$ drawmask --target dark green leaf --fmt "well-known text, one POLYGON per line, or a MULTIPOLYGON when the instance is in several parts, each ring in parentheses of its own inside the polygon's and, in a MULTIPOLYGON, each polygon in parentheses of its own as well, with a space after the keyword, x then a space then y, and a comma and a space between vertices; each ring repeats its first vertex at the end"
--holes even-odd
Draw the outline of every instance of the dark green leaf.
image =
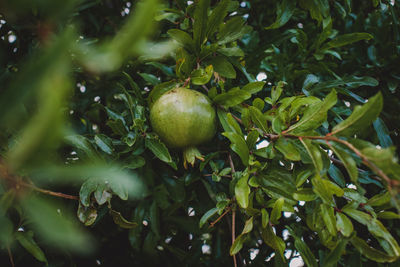
POLYGON ((219 26, 223 21, 227 14, 228 10, 228 6, 231 1, 229 0, 223 0, 218 3, 218 4, 214 9, 208 19, 207 27, 205 37, 206 35, 206 38, 210 37, 218 28, 219 26))
POLYGON ((391 256, 369 246, 365 241, 361 239, 356 236, 354 236, 350 241, 355 248, 362 254, 369 259, 373 260, 374 261, 383 263, 388 262, 392 262, 398 259, 399 258, 395 256, 391 256))
POLYGON ((378 92, 374 97, 370 98, 368 102, 362 106, 355 106, 354 110, 350 116, 345 120, 336 125, 332 130, 332 134, 343 136, 351 136, 359 132, 368 126, 372 124, 372 123, 377 117, 382 110, 383 102, 382 94, 378 92))
POLYGON ((217 208, 213 208, 211 209, 204 214, 201 218, 199 222, 199 227, 202 228, 205 223, 214 215, 218 212, 219 209, 217 208))
POLYGON ((233 151, 240 156, 241 160, 246 167, 249 163, 248 164, 249 158, 249 150, 245 141, 243 137, 240 135, 234 132, 224 132, 221 134, 228 138, 231 142, 230 146, 233 151))
POLYGON ((15 237, 22 246, 33 256, 39 261, 43 262, 47 264, 47 260, 45 255, 41 248, 39 247, 33 238, 33 234, 32 230, 27 232, 16 232, 15 237))
POLYGON ((291 141, 283 137, 280 137, 276 143, 274 147, 278 150, 284 155, 286 159, 294 161, 300 161, 301 157, 300 158, 300 154, 296 147, 291 143, 291 141))
POLYGON ((217 95, 213 100, 216 103, 226 107, 231 107, 239 104, 243 102, 251 97, 251 94, 246 91, 241 90, 237 87, 235 87, 228 91, 228 92, 217 95))
POLYGON ((265 84, 265 82, 259 81, 255 82, 251 82, 244 86, 241 90, 246 91, 251 94, 254 94, 260 92, 263 88, 265 84))
POLYGON ((94 138, 94 140, 97 146, 104 152, 111 155, 112 154, 114 149, 113 150, 112 140, 108 137, 106 135, 100 134, 96 134, 94 138))
POLYGON ((193 84, 197 85, 201 85, 205 84, 209 82, 213 74, 213 67, 211 64, 204 69, 202 68, 194 70, 191 74, 191 80, 193 84))
POLYGON ((274 23, 264 29, 275 29, 279 28, 284 25, 289 21, 293 14, 295 10, 296 4, 294 1, 289 0, 285 0, 279 3, 278 3, 276 12, 277 16, 277 17, 274 23))
POLYGON ((353 225, 351 221, 345 214, 338 212, 336 214, 336 226, 339 232, 340 231, 345 237, 349 237, 353 231, 354 230, 353 225))
POLYGON ((252 106, 251 105, 248 109, 250 114, 251 119, 256 125, 258 127, 264 132, 266 133, 268 132, 267 121, 266 117, 265 117, 259 109, 252 106))
POLYGON ((374 128, 377 134, 379 141, 381 147, 385 148, 389 147, 393 145, 392 139, 391 139, 389 131, 383 120, 381 118, 377 118, 373 123, 374 128))
POLYGON ((205 42, 206 38, 207 24, 208 18, 207 11, 210 4, 210 0, 201 0, 197 2, 197 3, 194 14, 193 33, 193 37, 195 44, 196 50, 200 50, 201 45, 205 42))
POLYGON ((162 143, 159 139, 153 138, 146 138, 145 143, 146 147, 150 149, 156 157, 157 157, 161 160, 167 163, 171 163, 172 161, 171 155, 170 154, 167 148, 164 143, 162 143))
POLYGON ((127 220, 123 217, 121 213, 111 209, 109 211, 113 219, 114 223, 118 225, 122 228, 126 229, 130 229, 135 227, 139 225, 135 222, 131 222, 127 220))
POLYGON ((369 40, 373 38, 373 36, 371 34, 367 33, 351 33, 347 34, 341 35, 330 41, 324 45, 322 49, 326 49, 339 47, 343 46, 362 40, 369 40))
POLYGON ((177 29, 169 29, 167 33, 175 40, 184 47, 190 51, 194 51, 194 44, 193 40, 189 34, 181 30, 177 29))
POLYGON ((287 133, 300 134, 318 128, 327 118, 327 111, 335 105, 337 100, 336 91, 332 90, 330 94, 325 97, 324 101, 310 105, 306 110, 300 121, 293 125, 288 128, 287 133))
POLYGON ((249 200, 250 188, 248 184, 248 180, 249 176, 247 175, 245 175, 239 179, 235 186, 235 193, 236 199, 238 203, 241 208, 247 208, 249 204, 249 200))
POLYGON ((332 236, 337 236, 336 221, 333 207, 323 203, 320 205, 322 218, 324 222, 326 227, 327 227, 328 231, 332 236))
POLYGON ((333 143, 330 147, 333 151, 338 157, 341 161, 345 167, 349 175, 351 181, 355 183, 357 182, 358 175, 358 171, 356 163, 352 156, 346 151, 341 147, 335 143, 333 143))
POLYGON ((219 56, 212 58, 212 60, 210 62, 214 68, 215 72, 219 73, 222 76, 227 78, 232 79, 236 78, 236 72, 231 63, 223 56, 219 56))
POLYGON ((270 222, 271 220, 272 224, 278 224, 279 222, 279 220, 282 214, 282 210, 284 202, 284 198, 280 198, 276 200, 273 206, 270 217, 270 222))
POLYGON ((349 240, 347 239, 341 239, 337 244, 333 250, 328 254, 324 260, 322 265, 328 267, 333 267, 337 266, 337 263, 345 252, 346 246, 349 240))

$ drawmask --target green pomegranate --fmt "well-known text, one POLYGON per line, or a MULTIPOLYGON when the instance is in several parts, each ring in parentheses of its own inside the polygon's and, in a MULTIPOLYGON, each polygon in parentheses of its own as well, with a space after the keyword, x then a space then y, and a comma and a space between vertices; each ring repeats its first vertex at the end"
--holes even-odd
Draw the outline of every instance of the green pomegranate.
POLYGON ((188 162, 193 165, 196 158, 202 159, 200 152, 197 150, 196 145, 204 143, 210 140, 214 135, 216 131, 216 113, 208 97, 196 91, 184 88, 175 88, 162 95, 152 106, 150 112, 150 119, 153 129, 160 137, 167 146, 171 148, 180 148, 184 150, 184 166, 188 162))

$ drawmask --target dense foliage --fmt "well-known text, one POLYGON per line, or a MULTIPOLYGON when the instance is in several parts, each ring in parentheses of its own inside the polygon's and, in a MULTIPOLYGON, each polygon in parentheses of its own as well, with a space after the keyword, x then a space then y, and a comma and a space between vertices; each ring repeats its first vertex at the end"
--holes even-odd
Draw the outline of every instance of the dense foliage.
POLYGON ((399 265, 400 170, 395 149, 399 144, 400 29, 398 0, 342 1, 315 0, 251 1, 209 0, 187 1, 167 1, 145 0, 138 2, 110 0, 27 1, 15 0, 0 4, 0 266, 94 266, 174 266, 178 264, 185 266, 298 266, 301 261, 307 266, 395 266, 399 265), (217 115, 217 132, 211 141, 197 146, 198 151, 183 155, 181 149, 168 148, 153 130, 149 119, 151 106, 165 93, 179 87, 186 87, 209 96, 217 115), (194 166, 184 164, 184 157, 196 160, 194 166))

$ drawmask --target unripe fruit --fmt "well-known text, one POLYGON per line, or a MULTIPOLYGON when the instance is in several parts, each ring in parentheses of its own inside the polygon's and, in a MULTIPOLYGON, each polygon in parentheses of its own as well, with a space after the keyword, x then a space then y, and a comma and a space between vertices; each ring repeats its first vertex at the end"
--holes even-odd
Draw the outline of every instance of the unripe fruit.
POLYGON ((168 147, 173 148, 186 148, 198 145, 208 141, 213 137, 216 131, 216 113, 208 97, 196 91, 184 88, 176 88, 162 95, 153 105, 150 112, 150 121, 154 131, 158 134, 168 147))

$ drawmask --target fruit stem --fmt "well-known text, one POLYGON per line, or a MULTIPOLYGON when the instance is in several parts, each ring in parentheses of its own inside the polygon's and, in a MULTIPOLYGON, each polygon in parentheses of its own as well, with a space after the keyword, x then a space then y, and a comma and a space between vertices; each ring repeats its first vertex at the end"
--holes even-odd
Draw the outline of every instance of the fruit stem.
POLYGON ((187 163, 189 163, 193 167, 195 163, 196 158, 202 161, 204 161, 204 159, 201 153, 196 147, 192 146, 190 147, 188 147, 183 150, 183 154, 184 166, 186 170, 188 168, 187 163))

